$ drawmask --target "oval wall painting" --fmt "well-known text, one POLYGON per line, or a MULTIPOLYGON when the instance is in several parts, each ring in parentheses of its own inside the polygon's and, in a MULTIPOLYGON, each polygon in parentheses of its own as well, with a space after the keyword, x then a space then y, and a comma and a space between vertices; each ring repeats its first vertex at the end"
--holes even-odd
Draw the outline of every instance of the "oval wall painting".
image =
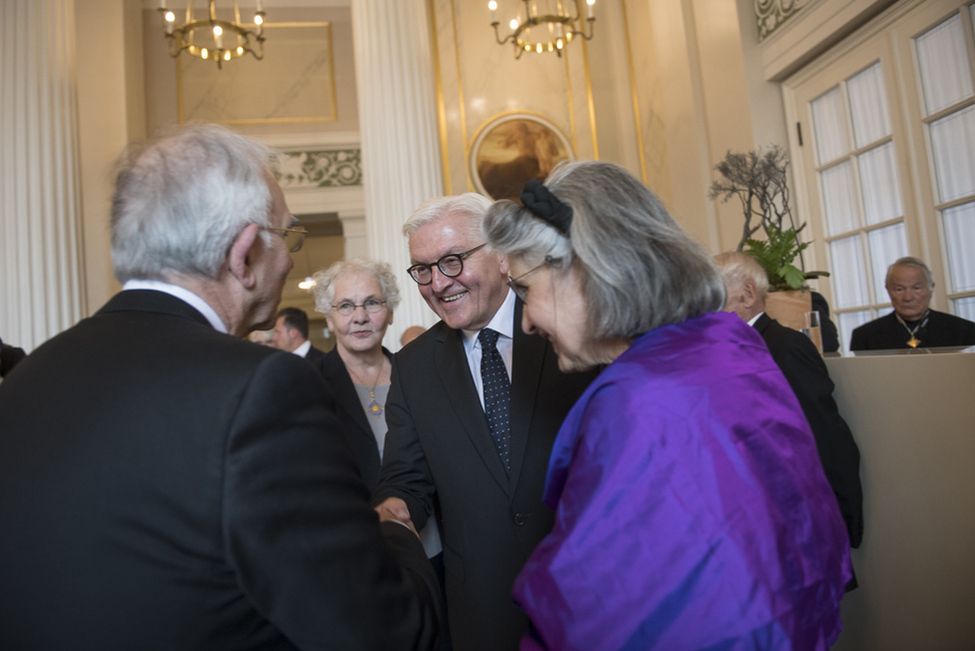
POLYGON ((573 157, 570 143, 555 125, 540 116, 526 113, 505 113, 490 119, 478 131, 471 150, 470 170, 473 183, 478 191, 494 200, 507 199, 518 201, 520 193, 526 182, 532 179, 544 180, 558 163, 573 157))

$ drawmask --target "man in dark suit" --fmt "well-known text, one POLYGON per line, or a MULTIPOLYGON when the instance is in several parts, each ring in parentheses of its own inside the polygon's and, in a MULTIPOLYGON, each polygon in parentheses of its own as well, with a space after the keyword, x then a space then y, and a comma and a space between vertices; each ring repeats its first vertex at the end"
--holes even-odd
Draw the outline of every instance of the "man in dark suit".
POLYGON ((885 285, 894 309, 891 313, 854 329, 850 346, 850 351, 941 347, 975 345, 975 323, 959 317, 929 309, 934 287, 933 275, 929 267, 920 259, 913 257, 905 257, 897 260, 888 268, 885 285))
POLYGON ((862 490, 859 475, 860 454, 849 427, 840 415, 832 394, 834 387, 822 358, 809 338, 796 331, 781 325, 764 313, 768 286, 767 276, 759 264, 748 255, 737 251, 716 255, 716 261, 723 274, 728 293, 725 311, 733 312, 754 327, 764 340, 773 358, 793 390, 813 432, 823 469, 837 499, 853 548, 859 547, 863 534, 862 490))
POLYGON ((528 621, 511 602, 513 581, 531 553, 553 526, 553 514, 541 500, 552 443, 565 416, 594 374, 565 375, 558 370, 557 357, 545 340, 521 331, 521 306, 507 286, 507 260, 485 246, 479 225, 491 202, 481 196, 470 193, 428 201, 404 224, 413 265, 409 270, 427 304, 443 319, 396 354, 387 408, 388 431, 380 480, 374 499, 382 518, 413 522, 419 529, 435 512, 439 514, 445 566, 448 626, 454 649, 498 651, 517 648, 528 621), (499 400, 498 385, 510 390, 508 402, 499 400), (485 361, 493 371, 483 380, 485 361))
POLYGON ((268 170, 268 150, 219 126, 190 127, 154 143, 130 159, 118 175, 112 207, 112 257, 123 290, 94 315, 39 347, 0 387, 3 434, 0 438, 0 522, 0 639, 8 649, 159 649, 428 648, 436 642, 437 583, 415 533, 399 524, 379 524, 331 410, 326 385, 311 364, 241 339, 250 330, 272 322, 292 258, 305 237, 288 212, 282 191, 268 170))
POLYGON ((314 347, 308 339, 309 333, 309 323, 307 313, 299 308, 288 307, 281 309, 278 313, 270 343, 273 347, 302 357, 311 362, 316 363, 324 357, 325 353, 314 347))

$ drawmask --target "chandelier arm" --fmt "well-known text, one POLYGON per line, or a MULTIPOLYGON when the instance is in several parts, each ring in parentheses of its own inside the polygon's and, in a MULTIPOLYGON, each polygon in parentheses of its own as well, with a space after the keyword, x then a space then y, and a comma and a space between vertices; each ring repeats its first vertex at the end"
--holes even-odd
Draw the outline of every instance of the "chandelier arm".
POLYGON ((491 24, 494 29, 496 40, 499 45, 503 45, 513 40, 514 38, 514 34, 509 34, 506 38, 502 40, 498 29, 499 21, 495 21, 491 24))

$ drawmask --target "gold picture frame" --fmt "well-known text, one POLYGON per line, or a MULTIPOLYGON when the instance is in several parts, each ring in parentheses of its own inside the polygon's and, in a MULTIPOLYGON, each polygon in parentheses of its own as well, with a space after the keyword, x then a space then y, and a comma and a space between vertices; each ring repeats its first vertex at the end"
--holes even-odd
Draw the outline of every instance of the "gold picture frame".
POLYGON ((331 22, 270 22, 264 25, 267 40, 262 61, 247 55, 228 62, 219 70, 215 63, 184 54, 176 59, 178 122, 214 122, 229 125, 254 125, 329 122, 338 120, 331 22))
POLYGON ((573 149, 567 137, 554 123, 539 114, 521 111, 501 113, 490 118, 476 132, 470 152, 469 168, 472 181, 477 191, 495 200, 504 199, 518 200, 521 191, 527 181, 534 179, 544 180, 558 163, 574 157, 573 149))

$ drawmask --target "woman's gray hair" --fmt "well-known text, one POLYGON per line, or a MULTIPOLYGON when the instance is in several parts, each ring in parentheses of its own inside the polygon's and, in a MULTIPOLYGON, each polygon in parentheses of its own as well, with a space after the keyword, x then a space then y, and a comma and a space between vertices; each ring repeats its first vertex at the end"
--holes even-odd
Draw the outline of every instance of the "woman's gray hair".
POLYGON ((491 206, 491 200, 479 194, 469 192, 459 195, 433 198, 420 205, 412 214, 404 224, 403 233, 408 237, 424 226, 431 223, 438 221, 449 214, 460 213, 469 217, 471 227, 470 234, 472 240, 481 237, 481 224, 485 214, 491 206))
POLYGON ((400 293, 395 276, 389 263, 357 258, 352 260, 336 262, 326 269, 317 271, 313 276, 315 283, 313 291, 317 311, 324 315, 330 313, 335 296, 335 280, 341 275, 348 273, 356 273, 369 275, 377 279, 380 285, 383 297, 391 311, 396 309, 400 302, 400 293))
MULTIPOLYGON (((165 279, 172 274, 212 278, 216 276, 233 241, 247 224, 269 225, 272 198, 268 180, 274 156, 271 150, 261 144, 216 125, 194 125, 163 136, 136 151, 127 152, 120 160, 111 210, 111 251, 116 276, 121 283, 131 279, 165 279)), ((261 236, 266 246, 271 241, 268 233, 262 230, 261 236)))
POLYGON ((682 322, 689 318, 724 308, 726 294, 723 279, 708 254, 679 227, 656 196, 621 166, 599 161, 569 161, 558 165, 544 183, 555 196, 574 211, 568 238, 521 206, 509 201, 496 202, 485 217, 484 230, 487 241, 501 253, 522 257, 528 266, 540 265, 547 256, 558 260, 554 267, 565 270, 578 259, 588 310, 588 322, 592 336, 633 339, 660 326, 682 322))
POLYGON ((727 288, 736 289, 744 286, 746 282, 751 281, 755 288, 758 297, 763 300, 767 298, 769 287, 768 275, 758 262, 748 254, 737 251, 730 251, 715 255, 715 261, 725 280, 727 288))

